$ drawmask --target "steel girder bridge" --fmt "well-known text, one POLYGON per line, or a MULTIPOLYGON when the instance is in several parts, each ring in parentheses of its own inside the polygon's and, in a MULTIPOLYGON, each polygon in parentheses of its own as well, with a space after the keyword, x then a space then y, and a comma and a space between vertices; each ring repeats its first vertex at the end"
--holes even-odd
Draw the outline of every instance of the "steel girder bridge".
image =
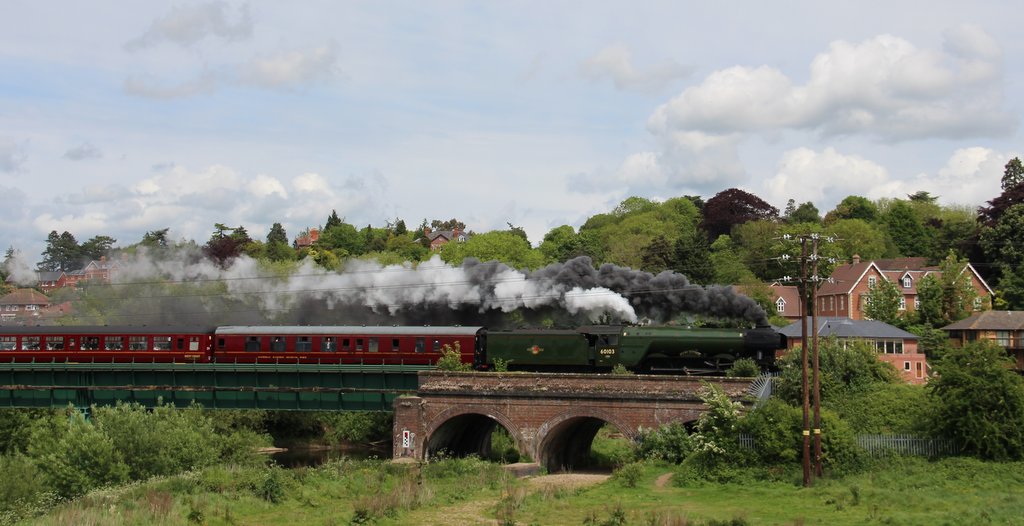
POLYGON ((150 407, 162 404, 183 407, 194 402, 211 409, 244 409, 326 411, 391 411, 395 398, 404 394, 415 394, 417 387, 417 373, 433 366, 406 365, 244 363, 0 363, 0 407, 19 408, 62 407, 73 406, 82 410, 94 405, 115 405, 118 401, 135 402, 150 407))

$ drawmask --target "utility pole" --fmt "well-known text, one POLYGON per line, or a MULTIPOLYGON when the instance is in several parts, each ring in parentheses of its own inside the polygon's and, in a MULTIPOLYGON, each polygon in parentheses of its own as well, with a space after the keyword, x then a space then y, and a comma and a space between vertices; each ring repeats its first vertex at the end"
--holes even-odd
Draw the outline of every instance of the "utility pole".
MULTIPOLYGON (((803 486, 808 487, 812 485, 811 422, 811 397, 813 392, 813 433, 814 437, 813 456, 814 475, 819 477, 823 475, 822 462, 820 400, 820 365, 818 344, 817 301, 816 293, 818 284, 824 280, 818 274, 818 264, 821 258, 818 254, 818 245, 821 238, 831 243, 835 239, 831 237, 822 238, 816 233, 791 237, 788 233, 782 237, 785 241, 798 238, 801 246, 800 265, 800 277, 795 279, 787 276, 780 281, 799 281, 800 298, 801 338, 801 366, 803 419, 802 434, 803 486), (809 304, 811 311, 811 335, 812 345, 808 347, 808 331, 806 310, 809 304), (807 275, 807 262, 813 263, 812 276, 807 275), (813 370, 813 389, 809 384, 809 368, 813 370), (811 241, 811 253, 808 254, 808 241, 811 241), (813 356, 809 361, 809 349, 813 356), (808 286, 811 292, 808 298, 808 286)), ((787 255, 779 258, 784 261, 791 258, 787 255)))

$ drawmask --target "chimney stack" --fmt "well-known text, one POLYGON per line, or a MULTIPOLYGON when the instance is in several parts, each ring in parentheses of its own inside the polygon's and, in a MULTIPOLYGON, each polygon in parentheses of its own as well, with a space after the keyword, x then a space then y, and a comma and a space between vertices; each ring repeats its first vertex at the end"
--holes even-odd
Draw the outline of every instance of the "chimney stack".
POLYGON ((860 257, 858 254, 854 254, 852 257, 852 263, 855 265, 860 263, 860 257))

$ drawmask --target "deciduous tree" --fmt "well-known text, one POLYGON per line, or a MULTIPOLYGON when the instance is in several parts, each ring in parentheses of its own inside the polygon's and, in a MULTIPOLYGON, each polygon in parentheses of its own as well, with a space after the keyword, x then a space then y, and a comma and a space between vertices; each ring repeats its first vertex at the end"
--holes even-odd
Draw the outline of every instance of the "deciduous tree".
POLYGON ((703 228, 709 233, 709 239, 716 239, 721 235, 730 234, 733 226, 760 219, 773 220, 778 218, 778 209, 756 196, 740 189, 730 188, 717 194, 706 202, 703 211, 703 228))

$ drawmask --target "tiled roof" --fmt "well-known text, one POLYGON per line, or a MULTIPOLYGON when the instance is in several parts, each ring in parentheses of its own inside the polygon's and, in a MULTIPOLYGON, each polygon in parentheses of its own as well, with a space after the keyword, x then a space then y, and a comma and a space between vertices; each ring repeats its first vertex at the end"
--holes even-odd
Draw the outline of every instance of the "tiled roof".
POLYGON ((0 305, 47 305, 51 302, 48 297, 41 293, 32 289, 18 289, 0 298, 0 305))
POLYGON ((1024 311, 982 311, 962 320, 953 323, 941 328, 944 330, 1024 330, 1024 311))
MULTIPOLYGON (((818 316, 818 337, 833 336, 840 338, 897 338, 907 340, 917 340, 918 336, 883 322, 872 320, 858 320, 842 317, 826 317, 818 316)), ((780 333, 790 338, 800 337, 802 329, 799 320, 779 330, 780 333)), ((807 323, 809 334, 812 329, 812 319, 808 316, 807 323)))
POLYGON ((927 267, 927 258, 923 257, 907 257, 903 258, 877 259, 872 261, 882 270, 887 271, 916 270, 924 270, 933 268, 935 267, 927 267))
POLYGON ((853 264, 849 264, 841 265, 835 268, 831 276, 833 282, 826 282, 819 288, 817 293, 819 296, 824 295, 847 294, 851 290, 856 283, 864 274, 872 264, 870 261, 853 264))
POLYGON ((58 281, 63 274, 66 274, 62 271, 38 271, 38 281, 58 281))

